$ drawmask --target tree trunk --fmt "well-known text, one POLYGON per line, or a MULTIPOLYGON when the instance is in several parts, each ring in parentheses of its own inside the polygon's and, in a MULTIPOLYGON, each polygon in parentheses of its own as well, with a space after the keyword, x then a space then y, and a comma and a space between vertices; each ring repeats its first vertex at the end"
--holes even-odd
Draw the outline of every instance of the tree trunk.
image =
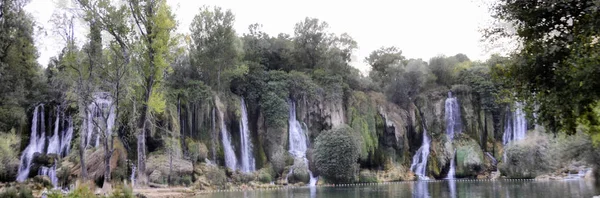
POLYGON ((80 161, 81 173, 80 175, 81 179, 85 181, 87 177, 87 171, 85 163, 85 136, 82 135, 86 132, 84 130, 80 130, 82 131, 80 136, 81 142, 80 140, 79 151, 80 161))

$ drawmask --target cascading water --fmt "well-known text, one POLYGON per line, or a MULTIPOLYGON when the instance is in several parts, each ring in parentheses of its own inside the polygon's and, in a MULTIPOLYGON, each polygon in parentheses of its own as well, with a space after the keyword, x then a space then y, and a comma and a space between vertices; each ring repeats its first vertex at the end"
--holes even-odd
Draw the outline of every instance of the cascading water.
POLYGON ((228 131, 226 127, 223 113, 220 109, 219 111, 220 121, 221 121, 220 126, 222 143, 224 152, 225 162, 226 167, 230 168, 232 170, 236 170, 237 168, 237 159, 233 149, 233 147, 231 143, 231 136, 228 131))
POLYGON ((103 131, 96 126, 101 124, 95 124, 94 120, 98 123, 106 124, 106 128, 105 135, 110 137, 114 124, 116 115, 114 105, 112 105, 112 101, 109 94, 104 92, 98 92, 94 94, 94 101, 88 105, 87 118, 84 124, 83 128, 86 129, 86 146, 90 146, 97 147, 99 144, 101 136, 100 132, 103 131), (107 116, 105 121, 103 116, 107 116))
MULTIPOLYGON (((31 163, 34 153, 41 152, 42 148, 38 148, 38 143, 42 138, 38 134, 38 117, 40 114, 39 109, 42 108, 42 114, 43 116, 43 104, 42 104, 35 107, 32 120, 31 128, 30 143, 22 153, 20 160, 19 168, 18 170, 17 181, 21 182, 25 180, 28 176, 30 171, 31 163)), ((43 124, 43 117, 41 115, 42 121, 43 124)))
POLYGON ((61 146, 60 147, 61 157, 64 157, 68 155, 70 151, 71 142, 73 134, 73 126, 72 119, 69 117, 67 120, 68 125, 67 129, 63 131, 63 134, 60 143, 61 146))
POLYGON ((505 145, 513 141, 518 140, 524 139, 526 135, 527 129, 527 123, 524 112, 522 111, 520 102, 515 104, 516 108, 514 112, 508 113, 506 115, 504 132, 503 139, 503 144, 505 145))
MULTIPOLYGON (((448 97, 445 101, 445 112, 446 130, 446 134, 448 138, 448 141, 452 141, 454 138, 454 136, 462 131, 462 127, 460 111, 460 107, 458 101, 456 97, 452 97, 452 92, 448 92, 448 97)), ((447 176, 447 179, 454 179, 455 171, 455 154, 453 154, 450 165, 450 169, 447 176)))
POLYGON ((212 111, 211 121, 212 127, 212 132, 211 130, 212 136, 211 148, 212 156, 212 161, 216 163, 216 157, 217 159, 216 152, 217 139, 216 130, 216 115, 215 110, 217 108, 213 108, 212 111))
POLYGON ((452 180, 455 179, 455 163, 456 163, 455 161, 456 149, 453 154, 453 156, 450 163, 450 169, 447 175, 446 179, 452 180))
POLYGON ((56 154, 60 154, 59 151, 61 144, 60 146, 59 129, 59 122, 60 120, 58 111, 57 110, 57 115, 56 117, 54 129, 54 133, 52 137, 50 139, 47 151, 48 154, 52 153, 56 154))
POLYGON ((421 146, 417 151, 412 160, 411 169, 420 180, 426 180, 430 179, 426 176, 426 172, 427 162, 430 150, 430 140, 428 136, 427 135, 427 129, 426 131, 424 124, 423 127, 423 141, 421 146))
POLYGON ((241 110, 242 116, 240 122, 241 145, 241 152, 242 156, 241 163, 241 168, 243 172, 250 172, 255 171, 255 161, 253 156, 252 151, 253 146, 250 137, 250 133, 248 125, 248 121, 246 105, 244 99, 245 98, 241 98, 241 110))
MULTIPOLYGON (((308 161, 306 157, 306 153, 308 146, 308 140, 306 132, 303 128, 301 124, 296 118, 296 105, 292 100, 288 101, 289 111, 289 153, 297 159, 303 160, 304 163, 308 166, 308 161)), ((317 182, 318 178, 313 176, 312 172, 308 168, 307 170, 310 177, 309 186, 315 186, 317 182)), ((288 175, 294 172, 291 167, 288 175)))
POLYGON ((460 107, 459 105, 456 97, 452 97, 452 93, 448 91, 448 97, 445 101, 445 113, 446 129, 446 133, 449 138, 449 140, 453 140, 454 137, 456 133, 460 133, 462 129, 461 116, 460 111, 460 107))

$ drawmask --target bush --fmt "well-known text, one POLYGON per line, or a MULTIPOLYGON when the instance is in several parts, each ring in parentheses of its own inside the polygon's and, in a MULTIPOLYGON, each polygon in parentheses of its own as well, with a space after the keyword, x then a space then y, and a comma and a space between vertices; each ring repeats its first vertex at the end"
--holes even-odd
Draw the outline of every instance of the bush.
POLYGON ((208 166, 206 172, 206 177, 210 184, 220 186, 225 184, 227 178, 224 170, 222 170, 216 167, 210 166, 208 166))
POLYGON ((92 189, 93 185, 94 184, 80 184, 80 185, 76 187, 74 191, 70 192, 67 196, 69 198, 84 198, 95 197, 95 195, 92 189))
POLYGON ((5 188, 4 191, 0 192, 0 197, 5 198, 18 198, 18 193, 17 189, 16 189, 13 187, 8 187, 10 188, 5 188))
POLYGON ((353 135, 352 129, 346 125, 329 131, 323 132, 317 137, 315 145, 315 163, 320 174, 324 176, 327 181, 335 183, 345 183, 354 182, 358 168, 356 164, 359 156, 359 147, 353 135))
POLYGON ((132 198, 134 197, 132 188, 131 188, 127 185, 121 185, 121 187, 115 189, 110 197, 111 198, 132 198))
POLYGON ((501 172, 510 178, 534 178, 552 169, 554 165, 551 155, 549 138, 547 134, 530 133, 524 140, 511 142, 505 148, 504 152, 505 158, 499 167, 501 172))
POLYGON ((256 179, 255 175, 251 173, 235 172, 232 176, 232 180, 237 183, 248 183, 255 180, 256 179))
POLYGON ((360 171, 359 176, 359 182, 364 183, 377 183, 378 181, 376 174, 375 174, 368 170, 362 170, 364 171, 360 171))
POLYGON ((192 179, 190 175, 186 175, 182 177, 180 183, 185 186, 190 186, 192 183, 192 179))
POLYGON ((269 173, 265 171, 261 171, 259 174, 258 179, 260 182, 265 183, 269 183, 273 180, 271 174, 269 174, 269 173))
POLYGON ((286 165, 286 157, 283 149, 278 149, 273 155, 271 158, 271 163, 273 170, 275 173, 275 175, 278 175, 282 173, 283 172, 286 165))
POLYGON ((13 131, 9 133, 0 133, 0 182, 6 182, 15 181, 18 170, 19 161, 18 150, 13 148, 18 148, 20 143, 19 137, 13 131))
POLYGON ((19 198, 34 198, 34 197, 30 188, 26 186, 21 186, 19 189, 19 198))

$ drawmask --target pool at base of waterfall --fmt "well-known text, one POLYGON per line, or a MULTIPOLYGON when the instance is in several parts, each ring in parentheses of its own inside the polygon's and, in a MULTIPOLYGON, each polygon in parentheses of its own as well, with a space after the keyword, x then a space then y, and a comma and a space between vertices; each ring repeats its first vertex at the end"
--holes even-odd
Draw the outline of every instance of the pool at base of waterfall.
POLYGON ((395 197, 443 197, 456 198, 479 197, 525 197, 532 198, 591 197, 600 194, 599 188, 591 181, 581 179, 577 180, 539 181, 541 180, 510 180, 506 179, 494 180, 438 180, 397 182, 373 184, 354 184, 334 186, 325 186, 271 189, 244 191, 200 193, 198 197, 216 198, 237 197, 245 197, 249 198, 258 197, 301 197, 356 198, 395 197))

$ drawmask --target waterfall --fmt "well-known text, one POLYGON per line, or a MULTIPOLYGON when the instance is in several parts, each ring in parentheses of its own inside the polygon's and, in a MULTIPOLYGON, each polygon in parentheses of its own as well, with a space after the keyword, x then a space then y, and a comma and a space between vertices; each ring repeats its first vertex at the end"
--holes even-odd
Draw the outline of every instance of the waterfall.
POLYGON ((60 149, 61 157, 67 156, 69 154, 70 150, 71 142, 73 134, 73 126, 72 119, 69 117, 67 121, 68 124, 67 129, 63 131, 62 140, 61 138, 60 145, 60 149))
POLYGON ((211 140, 212 138, 211 147, 212 157, 212 161, 216 163, 217 156, 216 155, 216 146, 217 142, 216 137, 217 139, 216 130, 216 124, 215 120, 216 115, 215 114, 216 108, 213 108, 212 111, 211 121, 212 127, 212 132, 211 130, 212 135, 211 140))
POLYGON ((32 120, 31 127, 31 131, 30 140, 29 144, 23 152, 20 158, 20 162, 18 172, 17 181, 21 182, 25 180, 28 176, 30 171, 31 163, 34 153, 41 152, 39 147, 38 141, 42 138, 38 136, 38 124, 39 108, 42 107, 42 114, 41 118, 43 123, 43 104, 42 104, 35 107, 32 120))
POLYGON ((459 105, 456 97, 452 97, 452 93, 448 91, 448 97, 445 101, 445 113, 446 129, 446 133, 449 138, 449 140, 453 140, 454 137, 456 133, 460 133, 462 129, 461 117, 460 112, 460 107, 459 105))
POLYGON ((55 123, 54 128, 54 133, 49 142, 47 152, 48 154, 52 153, 56 154, 60 154, 60 151, 59 151, 61 144, 60 146, 59 129, 59 122, 60 120, 58 111, 57 111, 55 123))
POLYGON ((417 175, 418 179, 424 180, 428 180, 428 177, 426 175, 427 162, 430 150, 430 140, 428 136, 427 135, 427 129, 426 131, 425 126, 423 123, 423 141, 421 146, 417 151, 413 157, 410 169, 417 175))
POLYGON ((224 153, 226 167, 230 168, 230 169, 235 171, 237 167, 237 159, 232 146, 231 141, 231 136, 228 131, 226 127, 223 113, 220 109, 219 111, 219 115, 221 120, 220 126, 221 130, 221 136, 224 153))
MULTIPOLYGON (((45 138, 45 128, 44 105, 41 104, 36 106, 33 113, 32 120, 30 140, 29 144, 23 152, 20 158, 19 171, 18 169, 17 181, 21 182, 28 178, 31 170, 33 157, 35 153, 46 154, 56 154, 57 157, 63 157, 69 154, 70 148, 70 143, 72 139, 73 129, 72 121, 70 117, 67 120, 68 125, 65 129, 65 126, 61 127, 59 106, 56 109, 56 119, 54 123, 54 133, 50 138, 46 149, 45 138)), ((37 175, 44 175, 49 177, 55 187, 57 187, 58 181, 56 170, 56 163, 50 167, 42 166, 38 169, 37 175)))
MULTIPOLYGON (((452 92, 448 92, 448 97, 445 101, 445 112, 446 130, 446 134, 450 143, 454 138, 455 134, 461 133, 462 129, 461 117, 460 112, 460 107, 458 101, 456 97, 452 97, 452 92)), ((454 179, 455 171, 455 154, 453 154, 450 165, 450 169, 447 176, 447 179, 454 179)))
POLYGON ((101 136, 100 132, 103 131, 97 127, 101 126, 106 125, 105 135, 109 137, 112 133, 112 129, 116 118, 115 109, 109 94, 105 92, 98 92, 94 94, 94 99, 92 103, 87 106, 87 111, 86 120, 84 123, 82 128, 86 129, 86 147, 89 146, 98 147, 100 140, 101 136), (96 123, 93 121, 96 120, 96 123))
POLYGON ((446 179, 452 180, 455 179, 455 166, 456 150, 455 150, 451 159, 450 165, 450 169, 447 175, 446 179))
POLYGON ((132 163, 132 170, 130 178, 132 186, 136 185, 135 184, 135 179, 136 167, 134 163, 132 163))
MULTIPOLYGON (((307 170, 310 177, 309 186, 315 186, 317 182, 318 178, 313 176, 312 172, 308 168, 309 163, 306 157, 306 155, 308 140, 306 132, 308 130, 304 130, 300 122, 296 118, 296 105, 293 101, 289 100, 288 102, 289 110, 289 153, 296 158, 302 160, 307 166, 307 170)), ((292 173, 292 169, 291 167, 288 175, 292 173)))
POLYGON ((253 146, 250 137, 250 133, 248 125, 248 121, 247 110, 244 98, 241 98, 241 113, 242 113, 240 122, 241 146, 241 152, 242 156, 241 163, 241 168, 243 172, 250 172, 255 171, 255 162, 252 150, 253 146))
POLYGON ((527 123, 524 112, 522 110, 522 103, 516 103, 516 108, 514 112, 507 113, 506 115, 504 131, 503 140, 503 144, 505 145, 513 141, 518 140, 524 139, 526 135, 527 129, 527 123))

